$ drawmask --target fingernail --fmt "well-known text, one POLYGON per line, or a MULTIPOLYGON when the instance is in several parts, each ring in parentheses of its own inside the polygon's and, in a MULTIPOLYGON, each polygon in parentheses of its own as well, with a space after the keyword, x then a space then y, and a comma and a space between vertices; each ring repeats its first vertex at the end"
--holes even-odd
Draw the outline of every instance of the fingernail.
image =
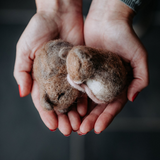
POLYGON ((19 90, 19 94, 21 98, 22 96, 21 89, 20 85, 18 85, 19 90))
POLYGON ((78 133, 79 136, 82 136, 82 134, 78 133))
POLYGON ((86 135, 88 133, 84 133, 81 132, 77 134, 81 136, 83 135, 86 135))
POLYGON ((64 135, 64 136, 69 137, 70 135, 69 133, 68 135, 64 135))
POLYGON ((102 131, 98 132, 94 131, 96 134, 100 134, 101 132, 102 131))
POLYGON ((57 130, 55 129, 48 129, 53 132, 57 130))
POLYGON ((135 94, 132 98, 132 102, 134 102, 134 101, 138 95, 140 93, 139 92, 135 93, 135 94))
POLYGON ((73 130, 73 132, 77 132, 79 130, 73 130))

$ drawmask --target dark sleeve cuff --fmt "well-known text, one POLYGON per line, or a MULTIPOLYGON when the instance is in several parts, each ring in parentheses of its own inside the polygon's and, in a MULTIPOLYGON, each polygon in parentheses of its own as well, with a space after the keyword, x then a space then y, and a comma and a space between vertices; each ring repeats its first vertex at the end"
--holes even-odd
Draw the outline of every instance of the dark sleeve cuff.
POLYGON ((133 10, 136 12, 138 11, 141 5, 143 0, 120 0, 123 2, 133 10))

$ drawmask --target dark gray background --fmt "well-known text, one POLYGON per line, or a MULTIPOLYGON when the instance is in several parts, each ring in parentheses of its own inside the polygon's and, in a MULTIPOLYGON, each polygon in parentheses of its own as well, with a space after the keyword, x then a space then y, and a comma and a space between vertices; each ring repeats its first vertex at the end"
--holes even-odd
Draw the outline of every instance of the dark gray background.
MULTIPOLYGON (((13 72, 16 49, 16 44, 20 36, 27 24, 29 20, 36 11, 34 0, 29 0, 25 1, 19 0, 6 0, 1 2, 0 9, 0 88, 0 160, 72 160, 137 160, 160 160, 160 91, 160 71, 159 73, 160 65, 160 2, 156 1, 153 7, 149 6, 139 12, 134 21, 134 26, 139 29, 142 42, 148 51, 149 57, 150 85, 140 93, 134 103, 128 102, 122 111, 108 128, 99 135, 97 135, 92 131, 85 136, 79 136, 75 133, 72 133, 70 137, 65 137, 58 131, 52 132, 47 128, 45 126, 41 120, 38 113, 33 104, 30 95, 24 98, 19 98, 18 87, 13 77, 13 72)), ((88 10, 91 0, 83 0, 83 14, 87 15, 88 10)))

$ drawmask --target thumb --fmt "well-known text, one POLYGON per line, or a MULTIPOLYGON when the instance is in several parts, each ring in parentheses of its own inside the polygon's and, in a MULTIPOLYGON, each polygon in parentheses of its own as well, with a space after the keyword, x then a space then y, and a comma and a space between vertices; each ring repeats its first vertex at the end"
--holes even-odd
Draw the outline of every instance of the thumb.
POLYGON ((29 56, 30 55, 26 53, 17 49, 16 61, 15 63, 14 72, 14 76, 17 82, 19 87, 19 91, 20 97, 22 97, 26 96, 31 92, 32 84, 32 79, 31 74, 33 62, 29 56))
POLYGON ((129 100, 133 102, 141 90, 142 90, 146 87, 148 86, 149 82, 149 75, 148 66, 147 53, 143 46, 141 46, 135 53, 130 63, 131 63, 131 65, 133 69, 133 76, 134 78, 128 88, 128 92, 127 96, 129 100))

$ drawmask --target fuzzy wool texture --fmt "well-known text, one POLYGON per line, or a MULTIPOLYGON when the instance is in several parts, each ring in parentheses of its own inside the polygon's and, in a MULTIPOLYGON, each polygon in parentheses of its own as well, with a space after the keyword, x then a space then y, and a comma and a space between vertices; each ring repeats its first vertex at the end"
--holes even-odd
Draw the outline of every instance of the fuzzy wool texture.
MULTIPOLYGON (((82 92, 86 93, 90 98, 91 99, 96 103, 99 104, 104 104, 105 102, 98 99, 93 92, 95 92, 90 89, 91 88, 93 89, 91 86, 90 88, 86 85, 82 83, 83 84, 78 84, 71 80, 69 75, 67 75, 67 79, 68 81, 71 85, 72 86, 82 92)), ((94 90, 95 89, 97 89, 97 86, 94 86, 94 90)), ((97 91, 96 92, 97 94, 97 91)))
POLYGON ((75 89, 68 83, 67 79, 66 58, 67 55, 69 50, 73 47, 70 43, 62 41, 63 40, 57 40, 53 41, 49 41, 48 43, 44 44, 42 48, 37 51, 33 66, 33 73, 35 78, 38 83, 40 92, 40 99, 41 105, 44 109, 48 110, 52 110, 53 109, 58 112, 62 113, 66 113, 69 109, 69 108, 74 102, 78 96, 80 92, 76 89, 75 89))
POLYGON ((72 48, 67 57, 67 71, 71 80, 76 84, 80 84, 78 85, 84 84, 87 86, 90 91, 87 93, 89 97, 94 97, 90 94, 94 94, 94 95, 99 101, 99 102, 93 98, 90 98, 97 103, 109 103, 121 93, 125 87, 127 82, 127 71, 121 58, 117 55, 108 51, 104 50, 97 49, 84 46, 78 46, 72 48))

